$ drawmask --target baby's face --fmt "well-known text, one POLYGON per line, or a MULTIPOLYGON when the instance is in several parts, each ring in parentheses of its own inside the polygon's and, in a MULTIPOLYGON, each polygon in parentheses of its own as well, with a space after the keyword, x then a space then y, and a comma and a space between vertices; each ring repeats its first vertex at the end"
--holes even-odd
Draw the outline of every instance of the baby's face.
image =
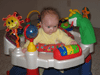
POLYGON ((40 24, 42 27, 45 33, 50 34, 50 35, 55 32, 56 32, 58 27, 59 19, 56 15, 50 15, 49 14, 45 15, 45 16, 40 24))

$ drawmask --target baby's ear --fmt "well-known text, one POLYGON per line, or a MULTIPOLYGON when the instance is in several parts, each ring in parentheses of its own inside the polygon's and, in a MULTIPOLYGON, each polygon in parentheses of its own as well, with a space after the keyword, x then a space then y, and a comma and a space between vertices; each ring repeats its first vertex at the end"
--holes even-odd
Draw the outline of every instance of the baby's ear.
POLYGON ((42 27, 42 22, 40 22, 40 26, 42 27))

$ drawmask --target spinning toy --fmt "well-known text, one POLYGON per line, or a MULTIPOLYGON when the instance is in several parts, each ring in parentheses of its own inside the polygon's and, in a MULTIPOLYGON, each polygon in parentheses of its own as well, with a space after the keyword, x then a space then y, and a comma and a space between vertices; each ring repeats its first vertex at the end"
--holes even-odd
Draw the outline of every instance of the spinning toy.
POLYGON ((72 25, 73 24, 70 25, 68 21, 68 17, 60 19, 59 23, 59 27, 63 28, 61 29, 66 29, 68 31, 72 31, 73 30, 72 25))
POLYGON ((68 31, 69 31, 73 30, 72 26, 74 25, 72 23, 70 26, 69 22, 63 22, 65 23, 61 23, 61 28, 66 29, 68 31))
POLYGON ((30 43, 28 47, 28 52, 32 52, 36 51, 35 45, 33 43, 34 38, 37 36, 38 32, 37 27, 33 25, 27 25, 24 31, 24 36, 25 34, 26 39, 30 40, 30 43))
POLYGON ((13 33, 16 31, 14 30, 18 28, 22 28, 22 26, 20 24, 24 23, 23 19, 22 21, 18 21, 23 17, 20 16, 16 17, 17 12, 14 12, 13 15, 8 15, 7 18, 3 18, 2 20, 7 22, 4 23, 4 26, 8 26, 7 27, 6 31, 12 30, 12 34, 13 33))
POLYGON ((54 51, 54 58, 58 60, 62 60, 74 58, 80 56, 82 53, 82 51, 79 45, 68 45, 66 46, 60 47, 54 51))
MULTIPOLYGON (((59 26, 61 26, 61 28, 66 29, 68 31, 72 31, 73 29, 72 25, 73 27, 73 23, 69 24, 68 19, 68 17, 66 17, 61 19, 60 19, 59 23, 60 22, 59 26)), ((79 10, 75 9, 72 11, 78 11, 76 12, 80 13, 79 10)), ((71 16, 73 14, 68 15, 71 16)))
POLYGON ((17 39, 16 40, 16 44, 17 48, 20 47, 19 44, 19 38, 17 34, 17 28, 22 28, 22 26, 20 24, 24 23, 23 19, 22 21, 18 21, 23 17, 20 16, 16 17, 17 12, 14 12, 13 15, 8 15, 7 18, 3 18, 2 20, 7 22, 4 23, 4 26, 8 26, 7 27, 6 31, 8 32, 9 30, 13 31, 10 33, 11 36, 12 32, 15 36, 16 34, 17 39))
POLYGON ((83 18, 86 17, 88 19, 90 19, 90 12, 88 8, 86 7, 85 6, 82 10, 82 14, 83 18))

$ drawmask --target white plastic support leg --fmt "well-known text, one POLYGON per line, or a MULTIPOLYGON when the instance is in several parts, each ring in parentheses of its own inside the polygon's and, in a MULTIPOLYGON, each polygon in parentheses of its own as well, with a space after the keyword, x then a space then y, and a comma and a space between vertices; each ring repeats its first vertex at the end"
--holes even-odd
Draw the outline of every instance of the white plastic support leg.
POLYGON ((83 51, 86 50, 87 46, 88 47, 90 48, 90 52, 91 54, 94 50, 94 44, 85 45, 85 44, 80 43, 80 47, 81 47, 83 51))
POLYGON ((27 62, 26 62, 28 70, 29 69, 34 69, 38 68, 38 64, 37 60, 38 56, 38 51, 34 51, 36 52, 26 52, 25 54, 27 62))
POLYGON ((15 48, 13 52, 12 50, 11 59, 12 64, 18 65, 17 64, 18 61, 17 60, 18 57, 23 56, 24 56, 24 54, 21 50, 23 49, 20 47, 19 48, 15 48))
POLYGON ((12 48, 13 49, 17 47, 5 38, 7 37, 4 37, 4 54, 9 55, 9 49, 12 48))

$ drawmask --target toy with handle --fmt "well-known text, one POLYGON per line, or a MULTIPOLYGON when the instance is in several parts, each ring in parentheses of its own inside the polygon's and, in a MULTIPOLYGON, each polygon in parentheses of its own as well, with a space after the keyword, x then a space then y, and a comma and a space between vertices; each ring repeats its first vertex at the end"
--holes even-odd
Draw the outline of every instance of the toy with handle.
MULTIPOLYGON (((31 24, 30 19, 29 17, 31 13, 36 12, 38 13, 38 21, 40 18, 40 12, 36 10, 33 10, 29 12, 26 19, 25 20, 26 24, 31 24)), ((38 22, 37 27, 39 28, 40 27, 38 22)))

